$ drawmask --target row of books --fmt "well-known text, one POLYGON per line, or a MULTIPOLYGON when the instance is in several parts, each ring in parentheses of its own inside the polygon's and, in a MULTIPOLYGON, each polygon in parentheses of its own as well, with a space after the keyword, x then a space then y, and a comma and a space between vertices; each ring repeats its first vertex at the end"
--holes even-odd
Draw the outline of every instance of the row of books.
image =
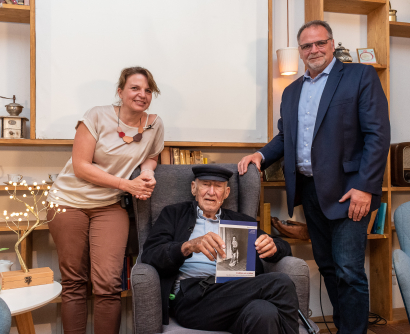
POLYGON ((11 4, 24 5, 28 5, 26 6, 30 5, 30 0, 0 0, 0 4, 2 3, 11 4))
POLYGON ((137 257, 136 255, 129 255, 124 257, 123 269, 121 277, 122 281, 122 289, 123 291, 131 289, 131 287, 130 276, 132 267, 135 265, 137 257))
POLYGON ((367 234, 384 234, 385 221, 386 217, 387 203, 381 203, 380 208, 376 210, 371 213, 371 218, 368 227, 367 234))
POLYGON ((207 158, 204 158, 201 151, 193 151, 170 147, 165 147, 160 156, 160 163, 163 164, 186 165, 203 164, 207 164, 207 158))

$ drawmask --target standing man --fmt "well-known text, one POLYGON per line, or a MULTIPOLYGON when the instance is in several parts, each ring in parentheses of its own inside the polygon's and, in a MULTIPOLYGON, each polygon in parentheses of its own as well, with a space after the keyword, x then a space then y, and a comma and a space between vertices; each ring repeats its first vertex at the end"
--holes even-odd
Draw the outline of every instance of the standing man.
POLYGON ((331 27, 325 22, 316 20, 307 23, 300 28, 297 36, 300 56, 307 68, 306 73, 286 88, 283 93, 281 107, 281 117, 278 122, 279 134, 260 151, 245 157, 237 164, 240 175, 246 173, 248 164, 253 162, 258 168, 265 169, 284 155, 284 171, 286 182, 288 213, 293 216, 293 207, 302 203, 311 239, 314 257, 324 278, 329 297, 333 306, 333 320, 340 334, 366 333, 369 307, 368 283, 364 267, 368 225, 371 212, 380 206, 383 178, 390 141, 390 130, 387 101, 377 74, 372 66, 360 64, 344 64, 333 57, 334 43, 331 27))

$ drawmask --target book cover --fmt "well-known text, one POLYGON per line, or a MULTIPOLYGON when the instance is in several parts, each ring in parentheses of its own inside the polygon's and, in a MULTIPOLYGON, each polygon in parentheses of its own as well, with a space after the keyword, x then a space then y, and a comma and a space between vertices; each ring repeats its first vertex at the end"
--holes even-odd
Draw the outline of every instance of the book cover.
POLYGON ((201 151, 194 151, 194 164, 199 164, 201 163, 200 160, 201 151))
POLYGON ((187 165, 190 165, 191 164, 191 160, 190 151, 188 150, 184 150, 185 154, 185 161, 187 165))
POLYGON ((160 156, 161 160, 161 164, 165 164, 169 165, 171 162, 171 156, 170 151, 168 147, 165 147, 163 151, 161 152, 160 156))
POLYGON ((257 238, 257 222, 230 221, 226 220, 221 220, 219 224, 219 234, 226 244, 226 258, 222 259, 218 253, 216 269, 216 283, 221 283, 246 277, 255 277, 255 261, 256 257, 255 242, 257 238))
POLYGON ((30 5, 30 0, 24 0, 24 5, 30 5))
POLYGON ((185 150, 180 150, 180 163, 181 165, 185 165, 186 164, 185 157, 185 150))
POLYGON ((373 228, 374 224, 375 223, 378 210, 377 209, 375 210, 371 213, 371 217, 369 223, 367 231, 367 234, 370 234, 373 228))
POLYGON ((179 148, 173 148, 173 153, 174 165, 180 165, 180 152, 179 148))
POLYGON ((376 226, 375 233, 376 234, 384 234, 385 219, 386 217, 387 203, 381 203, 377 216, 377 220, 374 225, 376 226))

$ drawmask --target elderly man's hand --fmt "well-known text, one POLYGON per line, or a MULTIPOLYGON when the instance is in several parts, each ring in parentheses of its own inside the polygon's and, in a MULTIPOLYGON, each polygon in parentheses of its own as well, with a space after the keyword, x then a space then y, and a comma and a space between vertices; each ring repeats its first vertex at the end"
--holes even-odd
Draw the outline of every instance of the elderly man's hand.
POLYGON ((186 242, 182 245, 181 250, 184 256, 188 256, 192 253, 203 253, 210 261, 214 261, 217 257, 217 252, 223 259, 227 257, 224 251, 225 247, 226 247, 224 242, 220 236, 212 232, 208 232, 206 235, 190 240, 186 242))
POLYGON ((277 251, 277 248, 273 240, 269 235, 265 234, 263 234, 256 240, 255 244, 255 248, 259 255, 261 259, 273 256, 277 251))

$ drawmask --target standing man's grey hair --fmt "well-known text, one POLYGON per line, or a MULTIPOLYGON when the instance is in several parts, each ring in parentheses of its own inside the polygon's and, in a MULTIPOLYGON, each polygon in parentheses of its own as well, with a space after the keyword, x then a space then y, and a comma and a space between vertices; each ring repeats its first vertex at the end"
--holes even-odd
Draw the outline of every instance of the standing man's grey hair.
POLYGON ((306 29, 313 26, 322 26, 326 29, 328 33, 328 37, 331 39, 333 39, 333 35, 332 30, 330 26, 327 22, 320 20, 314 20, 304 24, 299 30, 297 36, 297 40, 299 44, 300 40, 300 37, 302 32, 306 29))

